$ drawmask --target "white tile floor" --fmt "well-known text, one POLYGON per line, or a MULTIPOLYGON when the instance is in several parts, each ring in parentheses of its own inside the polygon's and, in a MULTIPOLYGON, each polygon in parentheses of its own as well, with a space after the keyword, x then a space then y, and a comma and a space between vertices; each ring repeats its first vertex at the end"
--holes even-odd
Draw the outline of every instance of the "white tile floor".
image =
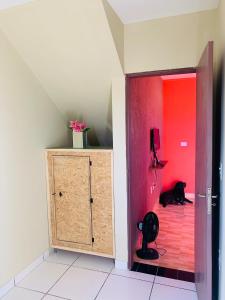
POLYGON ((62 299, 71 300, 166 300, 197 300, 197 295, 195 289, 195 285, 191 283, 145 274, 129 271, 123 271, 114 269, 113 261, 109 259, 92 256, 61 251, 53 254, 34 270, 5 296, 1 300, 58 300, 62 299))

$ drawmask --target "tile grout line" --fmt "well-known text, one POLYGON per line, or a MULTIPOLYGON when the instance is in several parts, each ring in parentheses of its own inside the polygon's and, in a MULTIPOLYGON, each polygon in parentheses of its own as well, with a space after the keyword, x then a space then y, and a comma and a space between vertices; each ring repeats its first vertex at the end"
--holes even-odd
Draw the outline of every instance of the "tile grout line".
POLYGON ((108 275, 100 288, 95 298, 93 299, 96 300, 100 293, 103 287, 108 279, 111 274, 112 276, 112 272, 114 268, 112 268, 112 269, 108 274, 108 275))
MULTIPOLYGON (((80 267, 77 267, 73 265, 81 256, 80 254, 69 266, 66 270, 58 279, 44 295, 42 299, 44 299, 44 297, 48 295, 54 296, 56 295, 50 294, 50 290, 53 289, 53 288, 61 279, 69 269, 75 268, 79 269, 79 268, 80 267)), ((100 273, 108 274, 108 275, 99 291, 100 292, 101 289, 105 283, 111 273, 112 272, 113 268, 112 268, 110 272, 110 273, 106 272, 98 271, 97 272, 102 272, 100 273)), ((83 268, 80 268, 81 269, 90 270, 90 271, 94 271, 96 272, 96 270, 83 268)), ((62 298, 60 299, 70 300, 72 299, 62 298)), ((98 296, 99 292, 97 295, 96 297, 98 296)))
POLYGON ((72 262, 71 266, 73 266, 73 265, 81 256, 81 254, 79 254, 79 256, 72 262))
POLYGON ((49 261, 45 260, 47 261, 43 261, 48 264, 53 264, 67 266, 73 266, 70 264, 63 263, 59 262, 49 261))
POLYGON ((30 291, 43 294, 44 296, 45 294, 45 292, 40 292, 42 291, 31 289, 33 288, 24 287, 16 285, 15 287, 18 288, 30 291))
MULTIPOLYGON (((69 266, 66 270, 57 280, 48 290, 49 291, 45 292, 42 299, 44 299, 47 295, 56 296, 52 294, 50 294, 50 290, 54 287, 65 274, 68 270, 73 268, 80 269, 78 268, 92 271, 102 272, 100 273, 108 274, 107 278, 106 279, 103 284, 103 286, 105 282, 111 273, 112 272, 113 268, 112 266, 112 268, 110 272, 110 273, 96 270, 90 269, 74 266, 74 263, 81 257, 81 253, 70 265, 66 265, 67 266, 69 266)), ((61 299, 71 300, 72 299, 62 298, 61 299)), ((64 265, 66 264, 58 263, 59 264, 66 266, 64 265)), ((47 262, 50 263, 56 263, 54 262, 47 262)))
POLYGON ((49 294, 50 290, 56 285, 67 272, 71 267, 71 265, 68 266, 68 267, 56 281, 47 291, 42 299, 44 299, 45 296, 49 294))
MULTIPOLYGON (((76 259, 72 261, 73 262, 68 264, 68 263, 57 262, 55 261, 49 261, 48 258, 44 258, 44 262, 51 263, 59 264, 69 266, 71 266, 80 258, 81 254, 79 254, 79 255, 76 259)), ((50 254, 49 257, 51 256, 50 254)))
POLYGON ((152 285, 149 297, 149 300, 151 299, 152 294, 155 283, 156 277, 158 273, 158 266, 157 268, 155 276, 154 274, 154 279, 152 285))
POLYGON ((74 265, 74 264, 82 255, 81 253, 78 258, 73 262, 71 266, 74 268, 82 269, 87 270, 99 272, 104 273, 108 273, 106 274, 111 273, 115 266, 113 267, 112 268, 110 272, 106 271, 99 270, 95 269, 93 269, 86 267, 74 265))
MULTIPOLYGON (((44 297, 49 296, 51 296, 59 299, 66 300, 72 300, 72 299, 61 297, 55 295, 49 294, 45 295, 44 297)), ((43 298, 40 300, 45 299, 43 298)))
MULTIPOLYGON (((45 298, 46 296, 51 295, 49 296, 54 296, 60 299, 71 300, 66 298, 61 298, 55 295, 53 295, 49 294, 50 290, 54 287, 65 274, 73 265, 78 259, 81 255, 81 253, 76 259, 72 261, 72 263, 68 265, 69 264, 65 264, 57 262, 53 262, 47 261, 48 260, 44 259, 45 262, 52 264, 50 263, 58 264, 66 266, 68 266, 68 267, 52 286, 46 291, 48 292, 45 292, 42 298, 41 299, 41 300, 45 298)), ((56 252, 57 254, 57 251, 56 252)))
MULTIPOLYGON (((127 278, 139 281, 145 282, 148 283, 146 282, 150 283, 153 283, 154 282, 154 278, 153 281, 146 280, 132 277, 118 274, 111 273, 113 274, 110 275, 120 277, 127 278)), ((146 275, 150 275, 152 274, 148 274, 146 275)), ((153 274, 152 276, 154 276, 153 274)))
POLYGON ((179 287, 167 284, 164 284, 155 282, 154 284, 163 286, 167 286, 173 288, 184 290, 189 291, 195 292, 196 294, 196 290, 193 290, 186 288, 179 287))
MULTIPOLYGON (((51 263, 56 264, 67 266, 69 267, 65 270, 65 271, 57 280, 47 291, 47 292, 44 293, 43 298, 41 298, 41 300, 45 298, 45 297, 49 295, 54 296, 55 296, 60 299, 58 296, 49 294, 50 290, 54 287, 65 274, 69 269, 73 267, 73 265, 78 259, 81 255, 79 255, 72 263, 68 265, 69 264, 65 264, 57 262, 52 262, 45 260, 44 261, 51 264, 51 263)), ((65 298, 61 298, 61 299, 70 300, 70 299, 65 298)))
POLYGON ((151 299, 153 289, 154 285, 154 283, 152 283, 152 286, 150 291, 149 300, 151 299))
POLYGON ((93 271, 105 274, 108 274, 112 272, 110 271, 111 272, 105 271, 94 269, 89 268, 80 266, 76 266, 72 265, 71 267, 77 269, 81 269, 86 270, 93 271))
MULTIPOLYGON (((43 292, 38 291, 30 288, 26 288, 21 286, 17 286, 17 284, 14 288, 22 289, 23 290, 32 291, 33 292, 43 294, 41 295, 45 296, 45 293, 43 292)), ((1 297, 0 299, 2 299, 1 297)))
MULTIPOLYGON (((57 264, 69 267, 63 272, 63 273, 57 280, 47 291, 48 292, 44 292, 42 291, 36 290, 29 288, 20 286, 16 284, 15 283, 15 287, 20 288, 26 290, 32 291, 35 292, 40 293, 44 296, 41 299, 41 300, 44 299, 45 296, 48 295, 49 291, 53 288, 64 275, 72 266, 73 265, 68 265, 67 263, 67 265, 60 263, 50 262, 46 262, 48 261, 43 260, 42 264, 43 263, 45 262, 51 264, 51 263, 53 264, 57 264)), ((63 299, 69 300, 71 299, 67 299, 65 298, 63 299)))

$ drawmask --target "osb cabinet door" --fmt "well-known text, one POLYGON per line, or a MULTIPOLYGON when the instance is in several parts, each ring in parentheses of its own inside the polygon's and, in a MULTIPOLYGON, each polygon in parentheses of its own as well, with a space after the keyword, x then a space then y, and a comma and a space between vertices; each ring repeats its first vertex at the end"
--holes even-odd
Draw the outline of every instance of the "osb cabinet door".
POLYGON ((93 237, 94 235, 93 251, 98 252, 104 253, 111 256, 114 256, 114 244, 113 211, 113 206, 112 183, 112 152, 103 152, 101 153, 93 153, 90 158, 92 162, 91 171, 91 192, 93 199, 92 211, 93 221, 93 237))
POLYGON ((55 239, 59 241, 71 242, 76 244, 91 245, 92 243, 92 224, 90 200, 90 161, 89 157, 69 156, 53 156, 52 158, 54 199, 54 206, 55 214, 54 227, 55 239))

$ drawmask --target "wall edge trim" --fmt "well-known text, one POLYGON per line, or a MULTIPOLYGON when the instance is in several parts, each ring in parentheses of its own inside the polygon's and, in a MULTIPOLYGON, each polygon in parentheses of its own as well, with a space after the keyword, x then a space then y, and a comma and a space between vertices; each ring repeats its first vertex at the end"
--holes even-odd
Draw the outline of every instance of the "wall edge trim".
POLYGON ((116 258, 115 263, 115 269, 124 270, 128 270, 128 262, 127 261, 117 260, 116 258))
POLYGON ((30 264, 26 267, 20 272, 10 279, 7 283, 2 286, 0 286, 0 298, 4 296, 14 287, 21 281, 38 266, 47 258, 48 258, 50 254, 54 251, 52 248, 49 248, 37 258, 30 264))

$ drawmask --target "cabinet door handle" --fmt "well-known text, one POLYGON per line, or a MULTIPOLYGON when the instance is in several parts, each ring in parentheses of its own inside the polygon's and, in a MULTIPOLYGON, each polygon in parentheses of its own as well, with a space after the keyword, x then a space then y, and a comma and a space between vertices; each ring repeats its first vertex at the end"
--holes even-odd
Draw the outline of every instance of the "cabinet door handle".
POLYGON ((59 196, 62 197, 63 196, 62 192, 59 192, 59 196))
POLYGON ((52 196, 56 195, 56 193, 52 193, 52 196))

